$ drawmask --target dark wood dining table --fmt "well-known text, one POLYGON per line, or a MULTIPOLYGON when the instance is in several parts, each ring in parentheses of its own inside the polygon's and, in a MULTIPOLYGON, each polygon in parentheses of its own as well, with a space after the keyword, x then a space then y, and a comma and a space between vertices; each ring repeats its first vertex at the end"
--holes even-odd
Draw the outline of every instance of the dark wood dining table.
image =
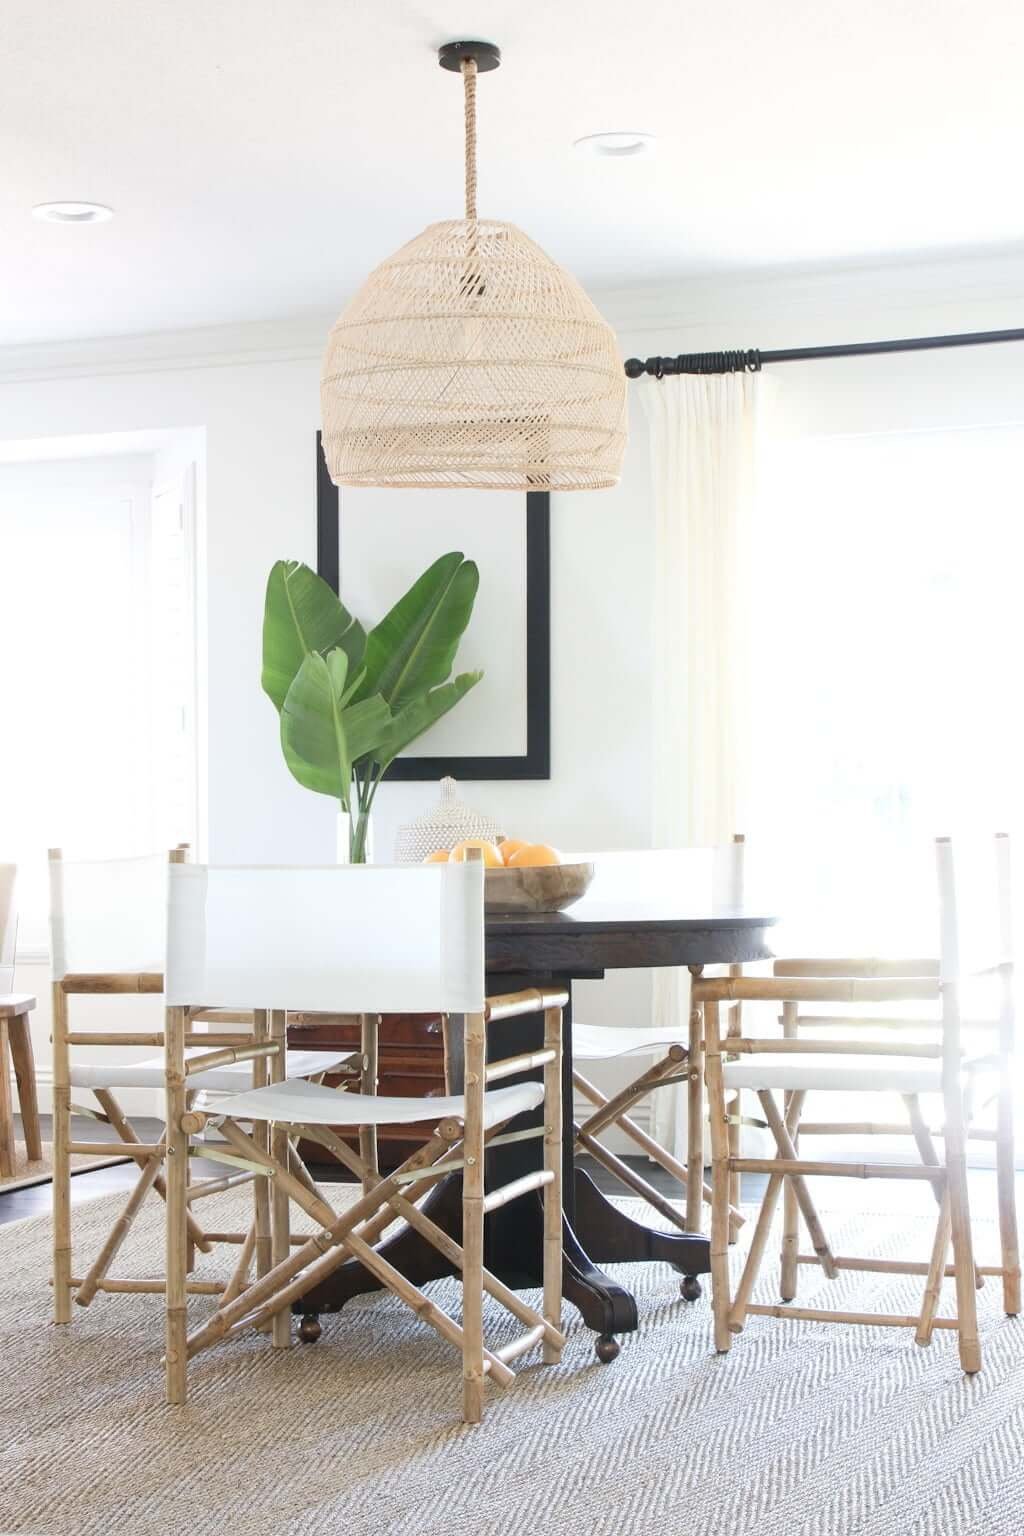
MULTIPOLYGON (((601 1192, 573 1156, 572 983, 600 979, 611 969, 685 967, 698 974, 704 967, 758 961, 772 956, 765 936, 775 917, 741 908, 723 909, 663 878, 641 879, 619 856, 601 868, 591 890, 567 912, 487 916, 486 957, 489 996, 532 986, 562 986, 570 996, 564 1017, 564 1295, 595 1333, 598 1357, 607 1363, 619 1353, 618 1337, 637 1329, 637 1307, 632 1293, 599 1266, 661 1261, 691 1280, 686 1294, 700 1295, 695 1278, 710 1271, 708 1239, 700 1234, 658 1231, 635 1219, 601 1192)), ((491 1212, 485 1233, 485 1265, 512 1288, 535 1288, 541 1284, 542 1208, 539 1196, 529 1195, 491 1212)), ((352 1259, 294 1305, 303 1318, 300 1334, 309 1340, 319 1335, 318 1315, 339 1311, 351 1297, 379 1288, 379 1281, 352 1259)), ((411 1229, 405 1228, 379 1245, 390 1261, 418 1285, 455 1272, 441 1254, 411 1229)), ((543 1018, 532 1015, 490 1024, 488 1058, 495 1061, 542 1046, 543 1018)), ((487 1183, 491 1188, 509 1182, 538 1166, 538 1142, 526 1139, 493 1148, 488 1152, 487 1183)), ((423 1207, 442 1228, 458 1239, 461 1233, 461 1178, 452 1172, 425 1197, 423 1207)), ((459 1091, 459 1062, 449 1065, 452 1091, 459 1091)), ((516 1125, 530 1126, 526 1115, 516 1125)))

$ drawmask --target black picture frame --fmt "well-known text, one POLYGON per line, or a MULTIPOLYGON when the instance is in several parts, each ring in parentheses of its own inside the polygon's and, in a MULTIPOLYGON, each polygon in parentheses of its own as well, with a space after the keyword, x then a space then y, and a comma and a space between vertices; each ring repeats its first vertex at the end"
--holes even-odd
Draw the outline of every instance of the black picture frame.
MULTIPOLYGON (((523 755, 497 756, 398 757, 384 775, 391 782, 426 782, 450 775, 460 780, 547 780, 550 776, 550 496, 547 491, 526 492, 526 633, 527 749, 523 755)), ((321 433, 316 433, 317 483, 317 573, 339 592, 341 494, 330 478, 322 450, 321 433)))

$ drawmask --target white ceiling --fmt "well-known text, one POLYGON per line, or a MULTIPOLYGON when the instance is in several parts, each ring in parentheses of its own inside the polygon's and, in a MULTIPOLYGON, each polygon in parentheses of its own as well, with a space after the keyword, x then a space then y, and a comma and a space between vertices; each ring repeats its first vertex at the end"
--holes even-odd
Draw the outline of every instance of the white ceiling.
POLYGON ((594 288, 753 268, 839 263, 1024 245, 1023 154, 1024 5, 1012 0, 514 0, 105 0, 0 0, 0 345, 224 323, 336 309, 371 266, 429 222, 461 213, 461 85, 434 62, 438 43, 480 33, 502 45, 504 65, 480 81, 480 215, 512 219, 594 288), (619 128, 657 133, 658 155, 646 161, 602 162, 573 155, 573 138, 619 128), (113 205, 117 218, 92 227, 55 227, 29 217, 36 202, 83 198, 113 205))

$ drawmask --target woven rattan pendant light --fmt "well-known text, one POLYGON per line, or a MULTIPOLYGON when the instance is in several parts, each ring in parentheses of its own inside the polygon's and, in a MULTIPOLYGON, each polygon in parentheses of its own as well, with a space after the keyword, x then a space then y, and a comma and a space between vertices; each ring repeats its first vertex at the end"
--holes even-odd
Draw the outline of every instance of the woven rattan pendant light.
POLYGON ((476 85, 478 72, 496 68, 501 56, 493 45, 467 42, 446 45, 438 54, 443 67, 461 71, 464 83, 466 146, 466 218, 433 224, 373 271, 330 332, 321 381, 323 448, 332 479, 339 485, 566 490, 603 488, 617 482, 625 440, 625 377, 614 334, 577 282, 513 224, 476 218, 476 85))

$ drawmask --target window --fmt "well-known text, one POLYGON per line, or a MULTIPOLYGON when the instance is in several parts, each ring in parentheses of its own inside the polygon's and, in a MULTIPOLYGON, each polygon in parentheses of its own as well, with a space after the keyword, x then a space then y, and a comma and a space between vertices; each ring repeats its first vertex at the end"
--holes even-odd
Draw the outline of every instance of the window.
POLYGON ((68 856, 119 856, 196 839, 194 580, 193 576, 194 474, 193 466, 157 477, 158 461, 153 454, 127 454, 119 457, 0 465, 0 558, 6 579, 2 690, 6 745, 0 774, 0 856, 20 864, 21 948, 45 945, 47 907, 45 850, 60 845, 68 856))
MULTIPOLYGON (((756 584, 751 611, 756 663, 751 694, 752 746, 747 827, 753 866, 784 918, 772 940, 778 953, 935 955, 938 941, 932 838, 971 834, 959 857, 969 896, 960 913, 967 966, 995 959, 996 930, 990 868, 974 869, 972 840, 1001 830, 1015 835, 1018 897, 1024 880, 1024 706, 1016 680, 1017 659, 1024 654, 1024 521, 1019 467, 1024 460, 1024 425, 816 435, 780 435, 766 445, 755 545, 756 584)), ((885 1096, 869 1111, 860 1097, 828 1107, 834 1117, 893 1119, 885 1096)), ((964 994, 968 1012, 992 1017, 992 997, 983 983, 964 994)), ((815 1138, 822 1157, 850 1157, 850 1138, 815 1138)), ((881 1156, 912 1156, 904 1139, 876 1143, 881 1156)), ((991 1147, 971 1145, 972 1164, 988 1162, 991 1147)))
MULTIPOLYGON (((1024 831, 1024 711, 1015 677, 1015 659, 1024 653, 1024 609, 1019 578, 1024 565, 1024 499, 1018 466, 1024 461, 1024 424, 904 428, 888 395, 894 429, 853 433, 786 430, 767 440, 762 467, 762 494, 754 539, 752 745, 745 827, 789 919, 780 946, 846 950, 933 953, 937 945, 930 839, 941 833, 1024 831)), ((817 418, 864 414, 832 381, 834 399, 815 404, 817 418)), ((955 414, 955 388, 948 388, 946 415, 955 414)), ((790 422, 801 413, 790 401, 790 422)))

